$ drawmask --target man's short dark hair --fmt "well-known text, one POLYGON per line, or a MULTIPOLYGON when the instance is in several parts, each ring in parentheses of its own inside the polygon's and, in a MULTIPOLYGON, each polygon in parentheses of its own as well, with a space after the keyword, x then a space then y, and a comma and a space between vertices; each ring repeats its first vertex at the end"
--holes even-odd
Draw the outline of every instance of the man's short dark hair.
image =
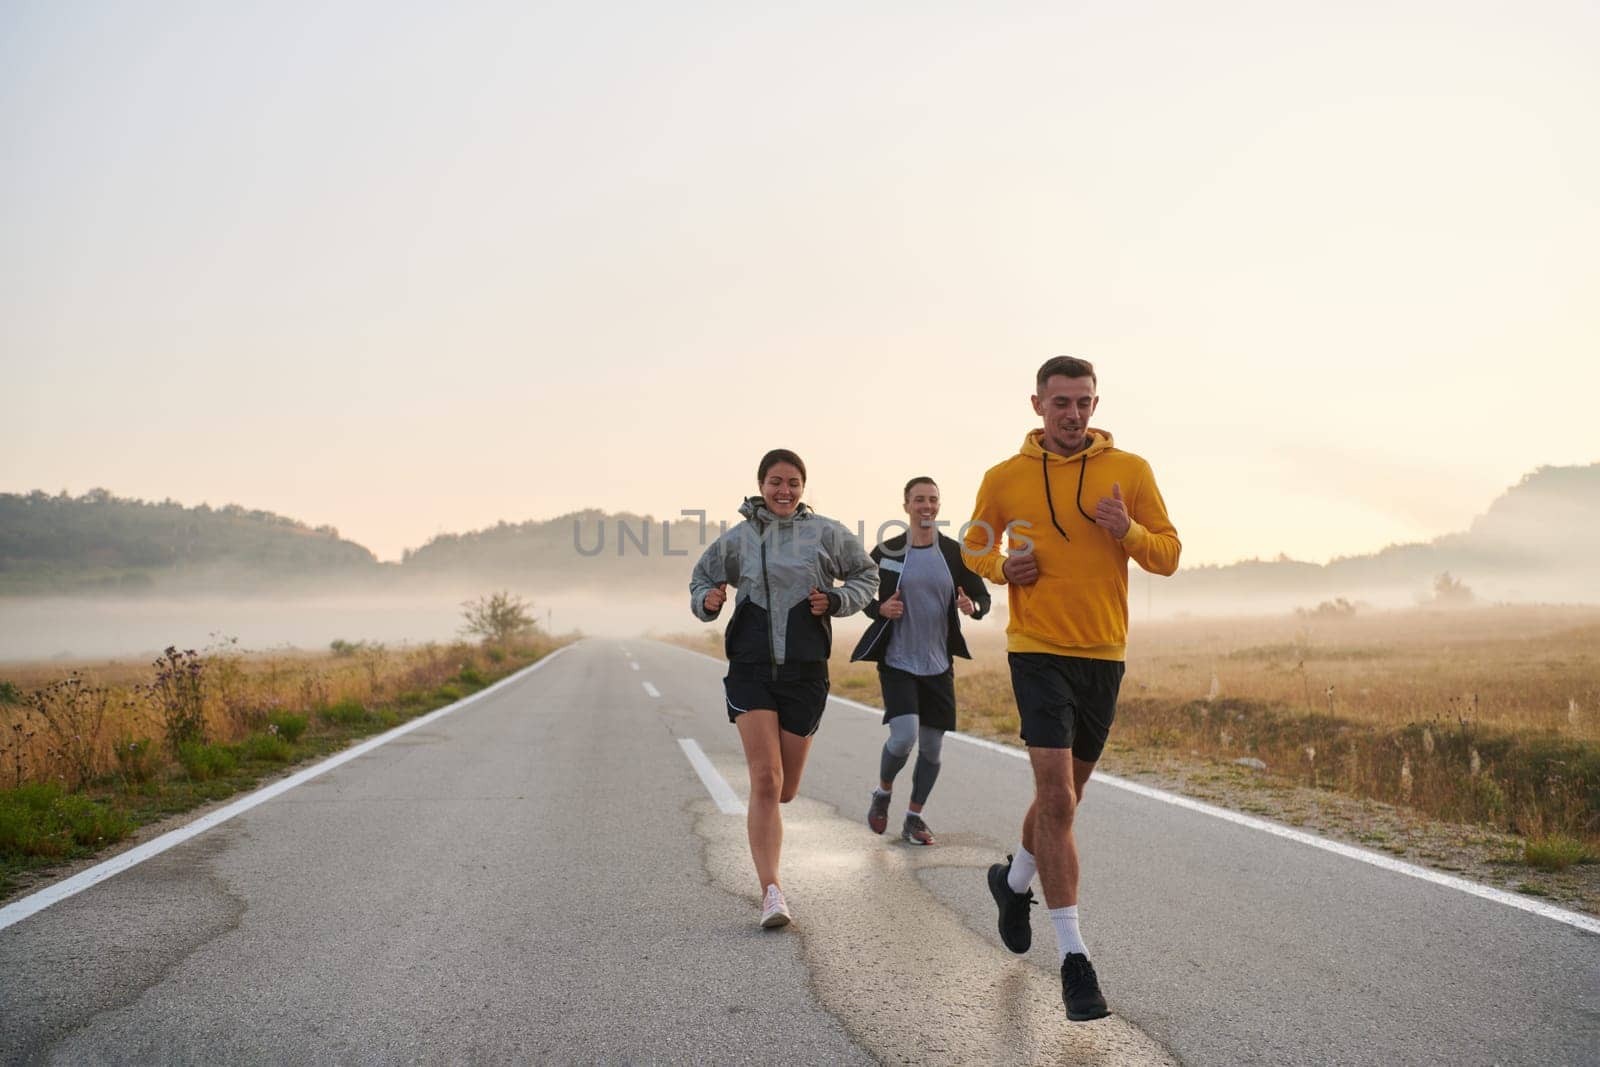
POLYGON ((798 470, 803 484, 807 479, 806 467, 800 457, 794 451, 779 448, 771 450, 763 456, 758 466, 758 483, 763 482, 770 469, 780 463, 787 463, 792 465, 798 470))
POLYGON ((911 489, 917 485, 924 483, 934 485, 937 489, 937 484, 933 478, 929 476, 919 476, 913 478, 906 483, 903 493, 903 499, 908 501, 911 489))
POLYGON ((1057 356, 1048 360, 1039 368, 1036 378, 1036 395, 1043 395, 1046 390, 1046 384, 1049 378, 1055 376, 1064 376, 1070 378, 1089 377, 1097 390, 1097 378, 1092 362, 1068 356, 1057 356))

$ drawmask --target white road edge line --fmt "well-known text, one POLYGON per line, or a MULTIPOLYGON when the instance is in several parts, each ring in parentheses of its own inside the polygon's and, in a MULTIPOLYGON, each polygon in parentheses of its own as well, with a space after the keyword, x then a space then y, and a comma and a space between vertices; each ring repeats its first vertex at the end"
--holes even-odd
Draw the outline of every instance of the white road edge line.
POLYGON ((52 905, 66 899, 166 851, 287 791, 404 735, 477 701, 543 667, 573 646, 566 645, 548 654, 537 662, 465 698, 405 723, 247 795, 184 826, 169 832, 39 891, 0 908, 0 931, 52 905))
POLYGON ((647 694, 653 698, 659 698, 661 694, 650 682, 646 681, 642 683, 642 685, 647 694))
POLYGON ((695 740, 681 737, 678 743, 719 809, 725 814, 745 814, 747 810, 745 805, 711 763, 695 740))
MULTIPOLYGON (((1098 772, 1093 781, 1164 803, 1280 837, 1347 858, 1514 908, 1593 934, 1600 934, 1600 919, 1532 899, 1466 879, 1453 876, 1363 849, 1105 773, 1098 772)), ((1025 749, 949 730, 948 737, 1024 761, 1028 759, 1025 749)), ((830 696, 829 700, 878 716, 883 714, 882 710, 844 697, 830 696)), ((725 667, 725 661, 691 649, 670 645, 681 650, 725 667)))

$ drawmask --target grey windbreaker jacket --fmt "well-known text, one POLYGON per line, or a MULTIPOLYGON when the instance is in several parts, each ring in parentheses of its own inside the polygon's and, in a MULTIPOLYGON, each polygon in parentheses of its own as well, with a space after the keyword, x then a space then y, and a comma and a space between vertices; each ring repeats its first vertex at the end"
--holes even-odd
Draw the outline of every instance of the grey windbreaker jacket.
POLYGON ((812 616, 808 599, 813 587, 828 594, 831 615, 842 617, 862 610, 877 594, 878 569, 855 536, 839 522, 818 515, 802 502, 792 517, 780 518, 768 510, 760 496, 747 498, 738 511, 746 518, 709 545, 694 567, 689 585, 692 612, 702 621, 713 621, 721 612, 706 613, 703 598, 719 582, 735 585, 734 612, 724 636, 729 662, 770 664, 774 670, 785 663, 826 662, 831 648, 830 616, 812 616))

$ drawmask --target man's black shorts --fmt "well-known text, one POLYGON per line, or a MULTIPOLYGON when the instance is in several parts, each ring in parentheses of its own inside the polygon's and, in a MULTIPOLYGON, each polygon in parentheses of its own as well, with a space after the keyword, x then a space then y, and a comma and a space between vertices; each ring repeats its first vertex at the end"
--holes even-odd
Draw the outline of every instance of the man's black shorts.
POLYGON ((1126 667, 1123 662, 1039 653, 1008 653, 1013 688, 1021 722, 1021 735, 1028 747, 1070 748, 1075 758, 1088 762, 1098 762, 1113 722, 1120 685, 1126 667))
POLYGON ((774 710, 778 713, 780 728, 785 732, 809 737, 817 731, 826 703, 830 686, 826 662, 780 665, 776 680, 770 665, 732 662, 724 682, 729 721, 734 722, 740 714, 753 710, 774 710))
POLYGON ((881 664, 878 669, 885 710, 883 720, 886 725, 891 719, 908 714, 918 715, 920 726, 949 731, 956 728, 956 706, 952 667, 938 675, 918 675, 881 664))

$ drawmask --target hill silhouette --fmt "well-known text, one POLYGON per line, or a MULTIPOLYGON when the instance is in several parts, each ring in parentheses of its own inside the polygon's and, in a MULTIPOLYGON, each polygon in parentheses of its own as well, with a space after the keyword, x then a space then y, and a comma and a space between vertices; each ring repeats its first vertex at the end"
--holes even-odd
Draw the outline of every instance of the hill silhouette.
POLYGON ((232 504, 214 509, 205 504, 189 507, 170 500, 154 502, 118 497, 104 489, 94 489, 78 497, 36 491, 26 494, 0 494, 0 593, 135 592, 166 586, 236 585, 243 582, 279 584, 332 575, 343 576, 375 570, 380 566, 368 548, 343 539, 330 527, 313 528, 289 518, 232 504))
POLYGON ((1376 553, 1338 558, 1324 565, 1287 559, 1243 561, 1229 565, 1182 568, 1159 593, 1166 603, 1234 598, 1422 595, 1439 574, 1448 572, 1487 599, 1600 601, 1600 561, 1593 552, 1596 530, 1600 528, 1600 463, 1586 465, 1537 468, 1500 496, 1465 530, 1422 542, 1388 546, 1376 553))
MULTIPOLYGON (((679 595, 703 542, 719 533, 717 521, 703 529, 695 519, 666 520, 594 510, 434 537, 395 564, 379 564, 371 552, 327 527, 312 528, 290 518, 233 505, 215 509, 119 498, 102 489, 76 497, 42 493, 0 494, 0 594, 258 589, 288 592, 301 588, 394 589, 443 583, 481 587, 500 584, 551 590, 584 589, 679 595)), ((1280 608, 1330 598, 1416 598, 1426 594, 1439 574, 1449 572, 1484 599, 1600 601, 1600 566, 1591 549, 1600 526, 1600 464, 1536 468, 1495 500, 1465 531, 1319 564, 1284 558, 1185 568, 1152 586, 1163 608, 1209 610, 1221 605, 1280 608)))

